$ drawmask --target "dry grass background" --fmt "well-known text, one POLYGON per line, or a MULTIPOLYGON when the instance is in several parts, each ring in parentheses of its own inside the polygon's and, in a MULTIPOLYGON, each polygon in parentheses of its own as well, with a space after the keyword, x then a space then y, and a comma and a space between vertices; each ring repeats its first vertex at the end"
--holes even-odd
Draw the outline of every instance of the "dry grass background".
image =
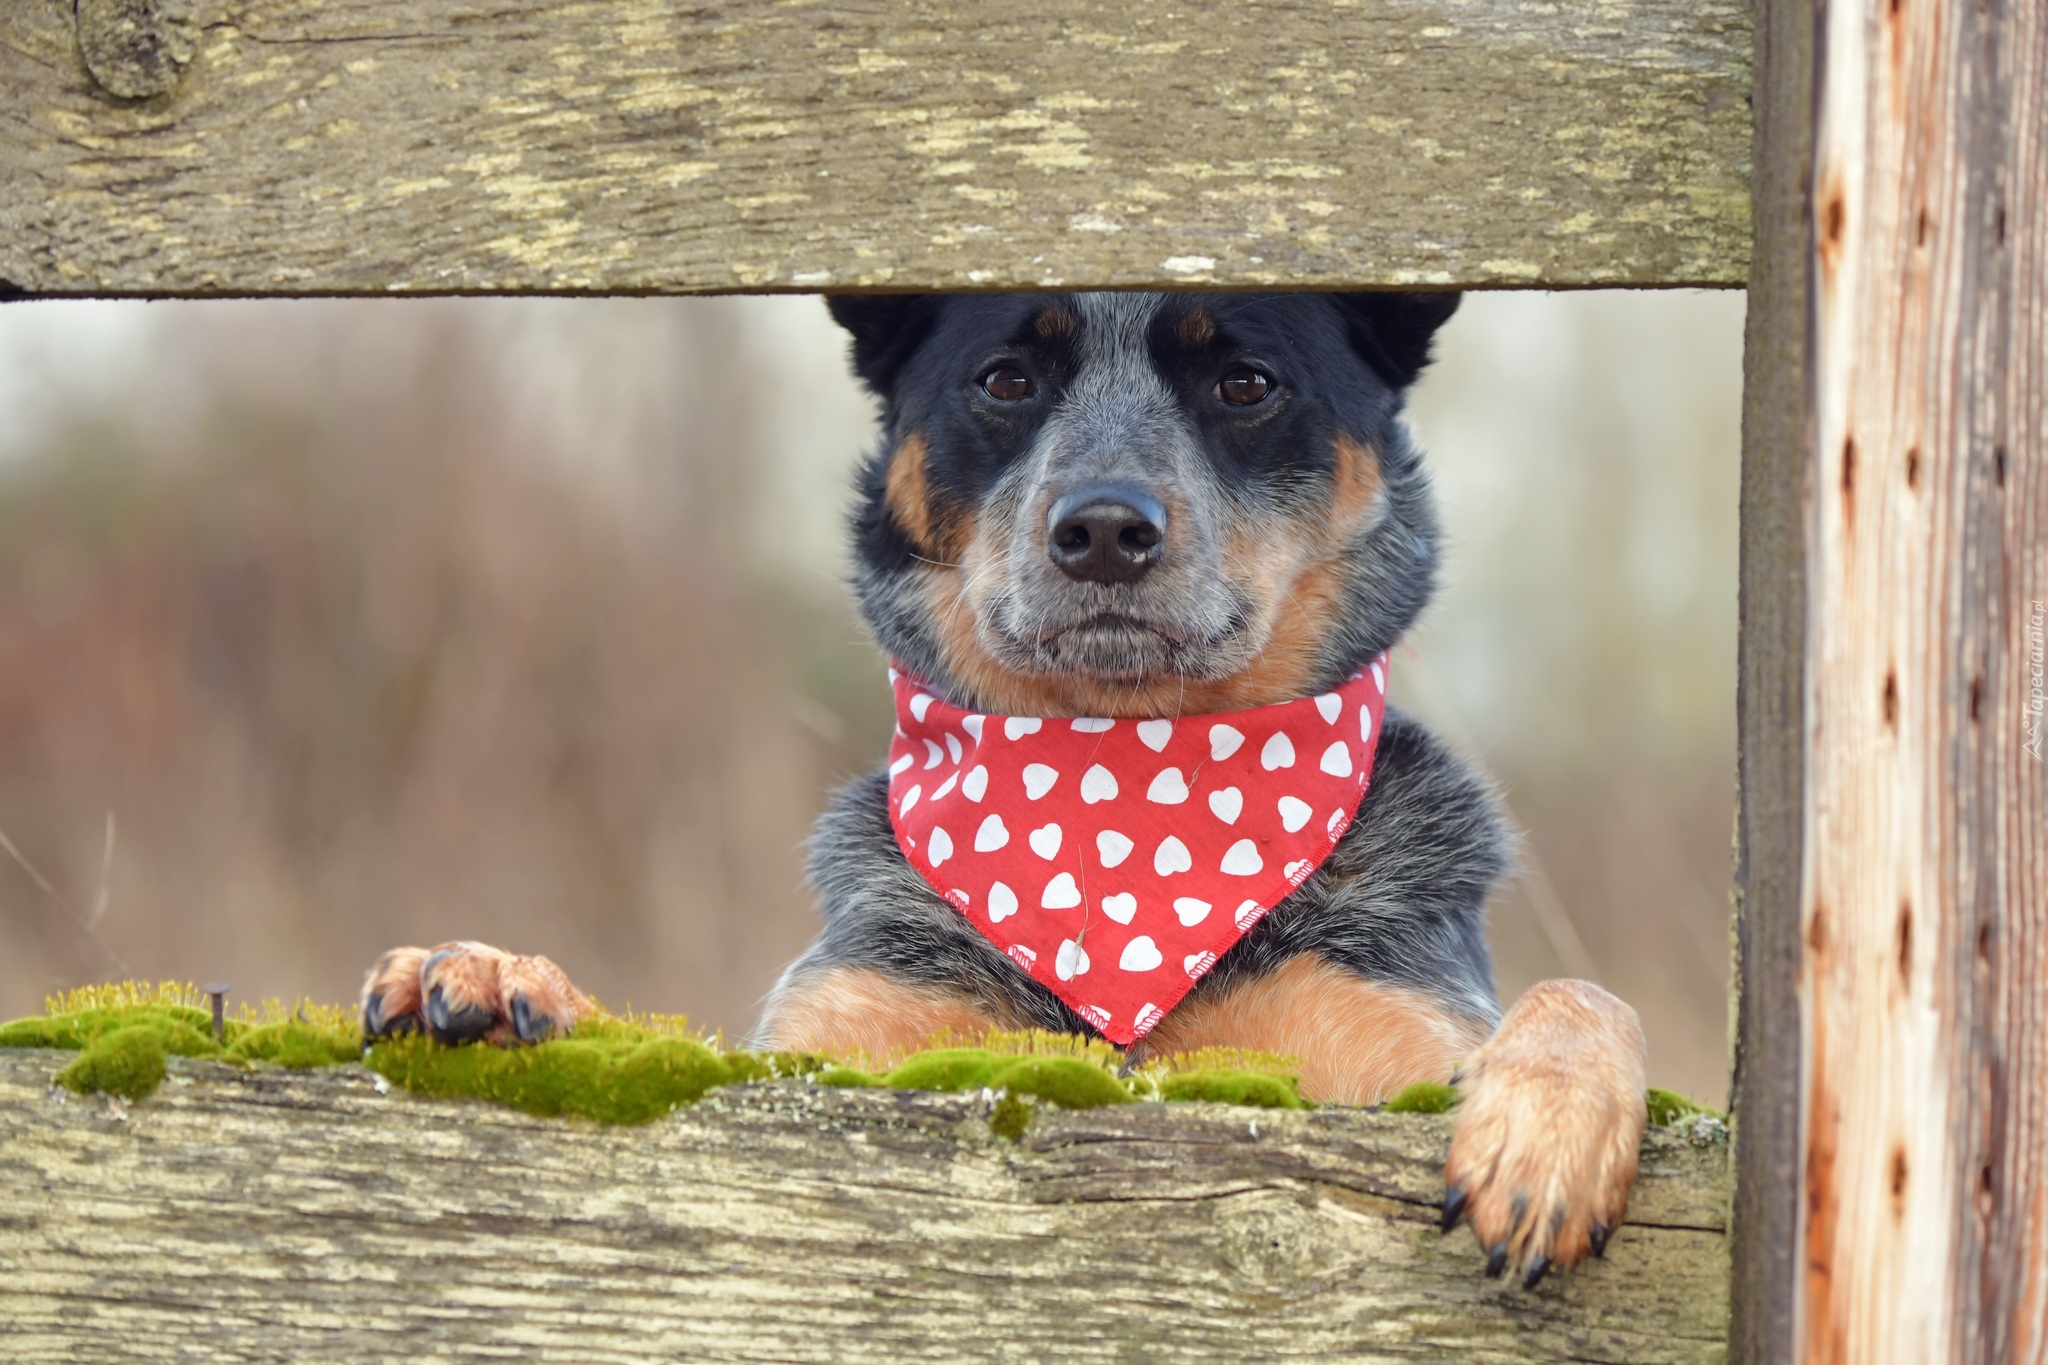
MULTIPOLYGON (((888 726, 880 668, 837 583, 845 476, 871 421, 816 299, 6 305, 0 309, 0 827, 56 892, 0 861, 0 1018, 111 972, 231 980, 240 995, 345 998, 382 947, 468 935, 554 955, 599 997, 743 1031, 772 975, 811 933, 799 844, 825 792, 881 755, 888 726)), ((1395 674, 1402 698, 1499 774, 1526 838, 1523 873, 1493 907, 1503 992, 1564 970, 1589 971, 1643 1010, 1656 1080, 1716 1101, 1725 1090, 1726 927, 1732 799, 1735 461, 1741 299, 1729 295, 1499 295, 1468 301, 1413 412, 1435 462, 1452 538, 1450 582, 1395 674)))

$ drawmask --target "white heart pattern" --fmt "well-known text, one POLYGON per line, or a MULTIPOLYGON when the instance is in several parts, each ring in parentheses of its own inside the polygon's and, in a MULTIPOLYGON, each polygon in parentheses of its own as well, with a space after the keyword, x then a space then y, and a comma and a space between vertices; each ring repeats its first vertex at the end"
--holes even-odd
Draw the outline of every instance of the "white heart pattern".
POLYGON ((893 680, 896 724, 889 755, 889 818, 903 855, 937 894, 1015 965, 1066 1004, 1083 1026, 1127 1047, 1166 1016, 1251 928, 1311 876, 1348 827, 1367 789, 1383 717, 1375 677, 1363 672, 1322 693, 1272 705, 1202 716, 1036 718, 968 713, 908 672, 893 680))
POLYGON ((989 919, 993 922, 999 922, 1016 913, 1019 907, 1019 902, 1014 892, 1004 882, 996 881, 991 886, 988 898, 989 919))
POLYGON ((1231 757, 1243 744, 1245 737, 1242 732, 1227 724, 1216 724, 1211 727, 1209 734, 1212 761, 1221 762, 1231 757))
POLYGON ((1163 957, 1153 939, 1146 935, 1137 935, 1126 944, 1119 959, 1119 967, 1126 972, 1146 972, 1156 969, 1163 961, 1163 957))
POLYGON ((1182 804, 1188 799, 1189 789, 1179 768, 1168 767, 1159 772, 1153 779, 1147 791, 1147 800, 1152 803, 1170 805, 1182 804))
POLYGON ((1263 861, 1254 842, 1249 839, 1241 839, 1230 846, 1224 855, 1220 865, 1220 871, 1235 876, 1254 876, 1263 869, 1263 861))
POLYGON ((1098 832, 1096 840, 1098 854, 1102 867, 1112 869, 1124 862, 1134 848, 1134 842, 1119 831, 1106 829, 1098 832))
POLYGON ((1312 815, 1312 808, 1306 803, 1289 794, 1280 798, 1277 805, 1283 827, 1290 833, 1298 832, 1306 823, 1312 815))

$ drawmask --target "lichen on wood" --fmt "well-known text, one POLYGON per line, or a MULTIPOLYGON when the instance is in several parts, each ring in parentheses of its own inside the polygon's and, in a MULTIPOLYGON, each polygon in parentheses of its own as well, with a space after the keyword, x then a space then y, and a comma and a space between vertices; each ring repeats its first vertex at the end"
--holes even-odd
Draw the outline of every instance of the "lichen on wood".
POLYGON ((397 0, 8 0, 0 20, 0 282, 38 294, 616 291, 1087 286, 1608 285, 1739 284, 1748 253, 1750 7, 1741 0, 1608 0, 1565 6, 1395 0, 1162 8, 1073 0, 1016 8, 927 0, 672 5, 659 0, 415 4, 397 0))
POLYGON ((1725 1359, 1727 1147, 1652 1129, 1629 1217, 1603 1259, 1525 1291, 1484 1278, 1470 1233, 1435 1230, 1449 1117, 1345 1110, 1256 1110, 1229 1105, 1132 1103, 1075 1111, 1040 1105, 1007 1137, 997 1095, 840 1088, 793 1080, 725 1087, 652 1124, 624 1129, 410 1096, 359 1066, 296 1071, 173 1057, 166 1085, 145 1103, 121 1108, 50 1084, 71 1053, 0 1048, 0 1313, 10 1354, 73 1361, 296 1359, 347 1362, 479 1355, 608 1361, 1280 1359, 1707 1362, 1725 1359))

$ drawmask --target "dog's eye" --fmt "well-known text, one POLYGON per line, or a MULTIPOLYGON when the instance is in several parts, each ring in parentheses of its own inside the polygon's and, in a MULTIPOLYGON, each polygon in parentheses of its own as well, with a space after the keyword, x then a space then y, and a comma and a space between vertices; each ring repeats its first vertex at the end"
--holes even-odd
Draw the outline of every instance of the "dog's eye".
POLYGON ((1226 372, 1217 384, 1216 393, 1224 401, 1234 405, 1251 406, 1263 401, 1273 389, 1273 382, 1267 375, 1249 367, 1239 367, 1226 372))
POLYGON ((1002 402, 1016 402, 1030 396, 1033 388, 1032 381, 1021 369, 1013 365, 999 365, 986 372, 980 380, 981 387, 989 397, 1002 402))

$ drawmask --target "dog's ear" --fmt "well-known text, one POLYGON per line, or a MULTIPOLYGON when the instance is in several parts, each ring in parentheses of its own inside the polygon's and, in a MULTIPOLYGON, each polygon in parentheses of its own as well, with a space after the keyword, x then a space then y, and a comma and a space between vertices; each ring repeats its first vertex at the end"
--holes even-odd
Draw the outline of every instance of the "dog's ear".
POLYGON ((885 400, 892 396, 897 375, 932 329, 938 315, 940 296, 924 294, 827 295, 826 304, 834 320, 852 335, 854 371, 868 387, 885 400))
POLYGON ((1430 361, 1433 336, 1458 308, 1462 295, 1452 291, 1423 293, 1375 291, 1342 293, 1331 296, 1346 320, 1350 343, 1370 367, 1397 390, 1410 386, 1430 361))

